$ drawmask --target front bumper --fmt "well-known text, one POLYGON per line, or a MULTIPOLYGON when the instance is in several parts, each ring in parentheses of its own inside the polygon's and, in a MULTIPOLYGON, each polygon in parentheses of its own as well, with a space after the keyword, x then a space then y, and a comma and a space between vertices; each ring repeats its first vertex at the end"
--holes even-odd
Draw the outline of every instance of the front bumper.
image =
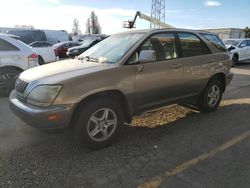
POLYGON ((29 125, 40 129, 50 130, 51 129, 62 129, 68 127, 70 122, 73 111, 73 105, 52 106, 46 108, 36 107, 20 101, 16 96, 15 91, 13 91, 10 96, 9 98, 11 111, 16 115, 22 120, 29 125))

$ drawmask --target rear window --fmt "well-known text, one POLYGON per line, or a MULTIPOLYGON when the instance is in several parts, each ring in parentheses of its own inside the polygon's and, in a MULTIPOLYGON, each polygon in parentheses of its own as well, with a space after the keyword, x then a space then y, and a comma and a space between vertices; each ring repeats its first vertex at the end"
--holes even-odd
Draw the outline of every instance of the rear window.
POLYGON ((218 49, 223 52, 227 51, 226 47, 225 46, 221 40, 220 40, 218 36, 211 34, 206 33, 202 33, 200 34, 204 37, 218 49))
POLYGON ((180 41, 181 47, 182 49, 183 57, 188 57, 199 56, 211 53, 207 46, 204 43, 204 42, 195 35, 191 33, 180 33, 178 34, 180 41))
POLYGON ((8 42, 2 39, 0 39, 0 51, 19 51, 19 49, 15 46, 8 42))

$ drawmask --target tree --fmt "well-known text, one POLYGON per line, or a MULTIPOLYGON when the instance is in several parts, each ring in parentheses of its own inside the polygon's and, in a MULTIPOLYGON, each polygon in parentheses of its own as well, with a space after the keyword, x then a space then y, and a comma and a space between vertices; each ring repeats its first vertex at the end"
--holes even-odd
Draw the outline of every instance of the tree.
POLYGON ((87 20, 86 27, 86 33, 89 34, 101 34, 101 28, 99 23, 98 18, 95 13, 96 12, 92 11, 90 16, 87 20))
POLYGON ((75 17, 73 21, 73 26, 72 31, 73 35, 77 35, 81 33, 81 31, 79 29, 79 22, 75 17))
POLYGON ((250 29, 247 27, 244 29, 243 30, 245 33, 245 38, 250 38, 250 29))
POLYGON ((91 34, 91 27, 90 22, 90 18, 88 18, 86 24, 86 34, 91 34))

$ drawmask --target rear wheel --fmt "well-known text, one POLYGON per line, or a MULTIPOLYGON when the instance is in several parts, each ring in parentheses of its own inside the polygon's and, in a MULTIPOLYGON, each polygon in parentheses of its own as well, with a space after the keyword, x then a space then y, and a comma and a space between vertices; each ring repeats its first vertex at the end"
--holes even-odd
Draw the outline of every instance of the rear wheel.
POLYGON ((207 86, 200 98, 199 103, 199 107, 200 111, 205 112, 211 112, 215 111, 218 107, 221 101, 222 97, 223 90, 221 89, 223 88, 222 85, 221 81, 217 80, 218 79, 214 79, 210 81, 207 86))
POLYGON ((21 72, 22 71, 17 70, 13 68, 2 68, 4 69, 0 69, 0 95, 6 96, 10 96, 9 95, 14 88, 15 86, 15 82, 17 78, 21 72))
POLYGON ((45 63, 44 59, 40 56, 39 55, 38 60, 39 65, 44 65, 45 63))
POLYGON ((113 100, 108 99, 104 98, 98 98, 84 105, 81 110, 76 116, 73 127, 75 136, 81 144, 88 148, 93 149, 99 149, 108 146, 114 142, 118 137, 121 131, 123 125, 124 119, 124 114, 120 105, 120 104, 113 100))

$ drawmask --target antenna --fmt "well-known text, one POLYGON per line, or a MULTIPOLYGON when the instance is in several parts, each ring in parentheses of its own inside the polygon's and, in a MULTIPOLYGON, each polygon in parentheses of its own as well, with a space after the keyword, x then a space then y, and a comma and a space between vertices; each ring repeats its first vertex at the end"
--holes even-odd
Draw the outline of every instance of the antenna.
MULTIPOLYGON (((152 18, 164 23, 165 23, 165 10, 166 0, 152 0, 151 11, 151 16, 152 18)), ((150 28, 157 28, 160 26, 155 25, 157 24, 151 23, 150 26, 150 28)))

